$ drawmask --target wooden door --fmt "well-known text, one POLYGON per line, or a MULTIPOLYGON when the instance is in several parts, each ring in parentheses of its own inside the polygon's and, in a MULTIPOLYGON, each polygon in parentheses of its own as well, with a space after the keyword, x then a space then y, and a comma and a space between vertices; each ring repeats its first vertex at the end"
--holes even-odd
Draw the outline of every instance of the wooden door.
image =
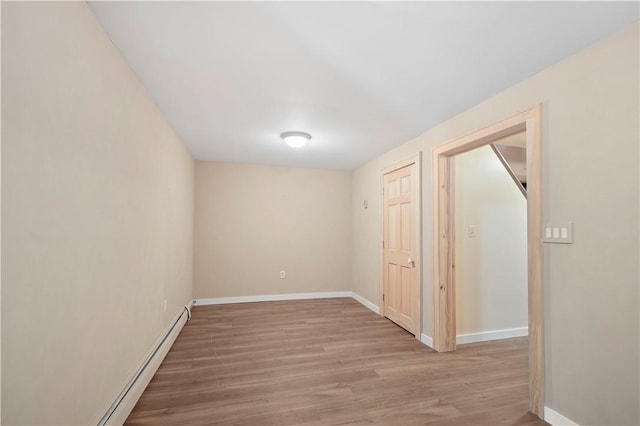
POLYGON ((393 169, 383 173, 383 315, 410 332, 418 336, 420 327, 419 312, 419 270, 416 266, 419 261, 418 238, 417 238, 419 223, 417 203, 419 185, 417 163, 415 161, 398 168, 393 169))

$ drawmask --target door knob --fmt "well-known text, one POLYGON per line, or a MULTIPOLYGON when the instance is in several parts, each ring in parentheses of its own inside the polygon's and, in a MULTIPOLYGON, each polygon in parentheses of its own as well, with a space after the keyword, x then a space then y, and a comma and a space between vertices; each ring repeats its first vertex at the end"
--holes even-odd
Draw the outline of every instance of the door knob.
POLYGON ((407 262, 412 265, 415 264, 415 260, 412 258, 408 258, 407 262))

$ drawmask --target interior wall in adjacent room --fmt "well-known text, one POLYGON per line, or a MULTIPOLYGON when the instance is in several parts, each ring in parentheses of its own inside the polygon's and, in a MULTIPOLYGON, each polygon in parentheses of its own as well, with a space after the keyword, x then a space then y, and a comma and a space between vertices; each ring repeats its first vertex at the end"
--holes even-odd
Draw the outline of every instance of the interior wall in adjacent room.
POLYGON ((527 201, 492 149, 488 145, 453 157, 455 164, 455 262, 456 330, 457 335, 484 333, 507 329, 528 327, 527 286, 527 201))

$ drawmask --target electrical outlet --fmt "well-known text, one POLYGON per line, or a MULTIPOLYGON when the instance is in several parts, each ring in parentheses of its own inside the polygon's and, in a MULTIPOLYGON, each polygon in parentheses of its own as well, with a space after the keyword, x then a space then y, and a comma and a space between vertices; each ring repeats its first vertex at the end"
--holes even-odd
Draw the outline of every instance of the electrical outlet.
POLYGON ((280 277, 281 279, 285 279, 286 277, 286 272, 283 270, 281 270, 280 273, 280 277))
POLYGON ((477 233, 476 226, 477 225, 469 225, 468 228, 468 238, 476 238, 477 233))
POLYGON ((164 311, 166 314, 167 310, 167 299, 165 299, 164 302, 164 311))

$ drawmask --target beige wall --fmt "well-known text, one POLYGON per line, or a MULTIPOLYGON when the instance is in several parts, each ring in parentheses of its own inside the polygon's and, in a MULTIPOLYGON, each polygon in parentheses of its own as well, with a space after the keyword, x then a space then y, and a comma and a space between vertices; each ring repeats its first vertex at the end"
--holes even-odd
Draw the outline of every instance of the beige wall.
POLYGON ((156 337, 190 298, 353 290, 375 303, 379 301, 380 241, 379 170, 418 151, 423 151, 423 196, 424 332, 432 335, 432 285, 431 149, 455 137, 540 102, 543 106, 544 218, 546 222, 573 221, 575 244, 545 246, 546 405, 581 424, 639 424, 639 409, 639 189, 638 24, 595 45, 451 119, 352 172, 197 162, 194 198, 193 160, 83 3, 2 3, 2 419, 3 423, 87 424, 97 422, 156 337), (277 277, 280 270, 288 271, 286 280, 277 277), (194 295, 190 287, 194 264, 194 295))
POLYGON ((2 424, 95 424, 120 392, 150 346, 192 296, 193 160, 138 80, 115 49, 84 2, 52 3, 2 2, 2 424), (167 313, 162 307, 167 298, 167 313))
MULTIPOLYGON (((639 403, 639 249, 638 245, 639 225, 639 58, 638 23, 631 27, 572 56, 469 110, 462 113, 354 171, 352 186, 354 205, 364 198, 379 198, 379 173, 382 168, 417 151, 424 152, 423 173, 424 332, 432 336, 432 274, 431 149, 451 139, 539 103, 543 106, 544 222, 574 222, 575 243, 571 245, 544 245, 546 405, 580 424, 640 424, 639 403)), ((353 233, 353 289, 372 301, 378 300, 380 261, 379 249, 371 243, 380 241, 379 210, 354 209, 352 213, 353 233)))
POLYGON ((338 171, 198 161, 195 174, 194 265, 194 297, 206 298, 311 292, 346 291, 350 286, 350 244, 351 236, 350 203, 351 196, 350 173, 338 171), (279 279, 279 270, 286 271, 286 279, 279 279))
POLYGON ((491 148, 483 147, 455 156, 455 232, 456 328, 457 335, 526 327, 528 323, 527 308, 527 206, 526 199, 491 148), (475 238, 469 236, 469 226, 475 226, 475 238))

